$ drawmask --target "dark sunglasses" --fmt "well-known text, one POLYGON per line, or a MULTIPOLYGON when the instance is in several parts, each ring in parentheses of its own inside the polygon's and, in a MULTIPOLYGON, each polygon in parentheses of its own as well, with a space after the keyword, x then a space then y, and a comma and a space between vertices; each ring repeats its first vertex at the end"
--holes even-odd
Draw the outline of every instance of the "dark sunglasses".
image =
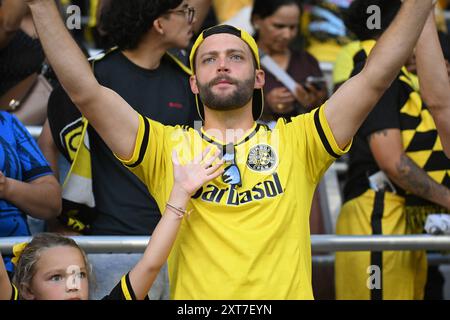
POLYGON ((235 186, 242 187, 241 175, 238 167, 236 164, 236 158, 235 149, 233 144, 228 144, 225 148, 223 155, 223 159, 227 165, 229 164, 225 169, 222 175, 223 182, 235 186))
POLYGON ((188 7, 183 9, 177 10, 169 10, 168 13, 173 13, 180 14, 180 13, 184 14, 186 18, 188 23, 190 24, 193 22, 195 15, 195 8, 193 7, 188 7))

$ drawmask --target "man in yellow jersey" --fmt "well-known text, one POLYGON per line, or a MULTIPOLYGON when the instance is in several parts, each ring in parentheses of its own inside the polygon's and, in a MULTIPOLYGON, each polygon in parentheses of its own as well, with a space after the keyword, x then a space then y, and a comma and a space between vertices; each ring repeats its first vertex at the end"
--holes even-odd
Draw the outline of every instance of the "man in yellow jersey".
POLYGON ((325 105, 311 113, 293 118, 289 121, 280 120, 273 131, 255 123, 263 108, 262 91, 264 79, 255 42, 247 33, 229 26, 217 26, 203 32, 194 45, 190 59, 195 74, 191 78, 191 89, 197 96, 198 108, 205 124, 199 130, 166 126, 139 115, 119 96, 108 88, 100 86, 91 73, 88 65, 66 31, 51 0, 28 0, 31 11, 47 56, 68 94, 111 149, 124 164, 144 181, 161 209, 166 206, 172 182, 171 152, 176 148, 185 160, 191 159, 197 150, 213 145, 218 146, 226 163, 223 176, 202 187, 192 199, 186 209, 192 211, 190 218, 184 221, 169 261, 169 277, 171 284, 171 297, 175 299, 313 299, 311 280, 311 253, 309 227, 309 213, 314 190, 324 172, 334 160, 348 150, 353 136, 368 113, 395 77, 414 47, 432 6, 432 0, 407 0, 392 26, 379 41, 363 71, 340 88, 325 105))

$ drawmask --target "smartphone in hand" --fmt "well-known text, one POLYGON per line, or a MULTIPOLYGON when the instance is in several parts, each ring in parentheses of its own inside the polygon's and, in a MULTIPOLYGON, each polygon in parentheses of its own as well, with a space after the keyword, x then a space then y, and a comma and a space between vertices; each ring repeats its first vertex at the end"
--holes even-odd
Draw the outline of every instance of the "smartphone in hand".
POLYGON ((324 77, 308 76, 304 82, 302 82, 302 86, 306 89, 304 90, 308 90, 307 84, 312 86, 317 90, 323 90, 326 86, 326 80, 324 77))

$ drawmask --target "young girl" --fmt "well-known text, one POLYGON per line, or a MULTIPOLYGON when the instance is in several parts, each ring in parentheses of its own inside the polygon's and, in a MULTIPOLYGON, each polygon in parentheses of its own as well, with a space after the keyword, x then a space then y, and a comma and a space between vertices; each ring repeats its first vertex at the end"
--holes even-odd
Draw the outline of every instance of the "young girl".
MULTIPOLYGON (((16 299, 35 300, 87 300, 89 295, 89 265, 85 254, 72 239, 55 234, 45 233, 35 236, 31 242, 26 245, 19 257, 14 278, 11 285, 3 263, 0 258, 0 300, 16 299)), ((203 153, 196 157, 194 161, 185 165, 181 165, 175 152, 171 155, 174 167, 174 185, 164 213, 141 259, 127 275, 123 276, 120 282, 105 299, 132 300, 141 300, 145 299, 160 269, 167 259, 177 234, 183 216, 187 213, 185 208, 190 198, 203 184, 223 174, 222 161, 216 161, 219 155, 219 150, 211 156, 209 147, 203 153)))

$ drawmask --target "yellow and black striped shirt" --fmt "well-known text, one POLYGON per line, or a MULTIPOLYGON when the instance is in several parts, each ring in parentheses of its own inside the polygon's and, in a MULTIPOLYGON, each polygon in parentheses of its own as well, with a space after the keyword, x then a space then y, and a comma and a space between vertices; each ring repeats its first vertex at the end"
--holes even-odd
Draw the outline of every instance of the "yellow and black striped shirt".
MULTIPOLYGON (((426 172, 436 182, 450 188, 450 161, 445 155, 432 117, 426 105, 421 99, 419 90, 418 77, 403 68, 391 86, 385 93, 364 122, 355 138, 354 144, 350 154, 349 184, 348 182, 345 189, 346 200, 348 200, 363 193, 369 188, 367 176, 379 170, 368 145, 367 139, 372 133, 386 129, 400 129, 402 137, 404 152, 415 164, 426 172)), ((421 227, 428 213, 447 212, 448 210, 403 190, 397 186, 399 193, 405 197, 406 204, 405 208, 409 224, 414 228, 421 227)), ((363 50, 359 51, 355 56, 355 68, 353 74, 357 73, 361 70, 372 47, 368 46, 363 50)), ((373 47, 375 42, 371 41, 373 47)))

